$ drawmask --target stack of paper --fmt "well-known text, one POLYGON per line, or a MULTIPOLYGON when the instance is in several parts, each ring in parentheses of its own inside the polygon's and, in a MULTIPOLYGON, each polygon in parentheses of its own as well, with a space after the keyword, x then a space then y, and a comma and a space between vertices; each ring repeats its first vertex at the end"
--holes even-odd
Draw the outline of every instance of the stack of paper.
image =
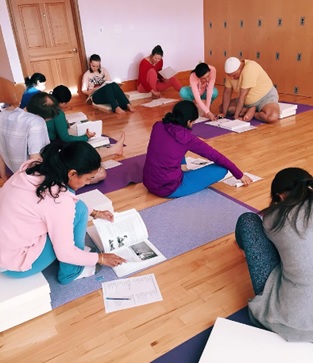
POLYGON ((41 272, 29 277, 18 279, 8 277, 0 273, 0 331, 3 331, 48 312, 51 311, 50 292, 50 288, 48 283, 41 272))
POLYGON ((101 119, 96 121, 89 121, 81 123, 75 124, 74 127, 76 127, 77 136, 81 136, 86 134, 88 128, 89 133, 90 132, 94 132, 95 136, 89 139, 88 142, 90 144, 95 148, 103 146, 109 146, 110 142, 109 138, 101 135, 102 133, 102 123, 101 119))
POLYGON ((224 118, 223 118, 216 121, 210 121, 205 123, 211 126, 218 127, 232 131, 238 133, 240 133, 255 129, 256 127, 251 125, 250 122, 243 121, 239 120, 232 120, 224 118))
POLYGON ((177 101, 177 99, 163 98, 157 98, 159 99, 155 99, 148 103, 142 104, 142 106, 149 107, 155 107, 164 105, 168 103, 175 102, 177 101))
POLYGON ((217 318, 214 326, 204 350, 198 363, 223 363, 227 362, 238 363, 248 363, 252 362, 257 363, 272 362, 295 363, 293 362, 311 363, 313 355, 313 343, 294 343, 288 342, 275 333, 222 318, 217 318))
POLYGON ((88 121, 88 117, 82 112, 77 112, 75 113, 65 114, 66 119, 69 124, 72 125, 76 124, 77 123, 81 123, 83 121, 88 121))
POLYGON ((286 117, 291 116, 296 114, 297 106, 296 104, 279 103, 280 110, 280 114, 279 118, 281 119, 286 117))

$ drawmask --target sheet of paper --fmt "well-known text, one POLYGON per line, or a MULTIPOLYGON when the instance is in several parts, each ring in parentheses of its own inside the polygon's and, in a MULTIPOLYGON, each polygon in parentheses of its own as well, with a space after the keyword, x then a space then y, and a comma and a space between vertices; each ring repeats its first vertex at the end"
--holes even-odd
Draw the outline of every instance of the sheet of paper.
POLYGON ((206 159, 200 158, 186 157, 187 169, 190 170, 195 170, 214 163, 212 161, 206 159))
POLYGON ((108 313, 133 307, 140 306, 163 300, 161 293, 154 274, 148 274, 137 277, 133 277, 115 280, 103 283, 102 287, 104 303, 106 313, 108 313))
POLYGON ((107 160, 103 162, 101 162, 101 164, 105 169, 109 169, 122 165, 122 163, 112 159, 108 160, 107 160))
POLYGON ((159 99, 155 99, 150 102, 143 104, 142 105, 142 106, 149 107, 155 107, 163 105, 169 103, 178 101, 177 99, 163 98, 157 98, 159 99))
POLYGON ((167 67, 162 70, 158 72, 163 78, 168 79, 172 78, 173 77, 177 74, 177 71, 172 68, 169 66, 167 67))
MULTIPOLYGON (((229 172, 228 172, 225 177, 221 181, 226 184, 232 186, 238 187, 242 187, 244 185, 241 181, 237 179, 229 172)), ((244 176, 245 175, 249 176, 252 180, 252 182, 255 182, 264 179, 260 177, 247 172, 244 172, 244 176)))

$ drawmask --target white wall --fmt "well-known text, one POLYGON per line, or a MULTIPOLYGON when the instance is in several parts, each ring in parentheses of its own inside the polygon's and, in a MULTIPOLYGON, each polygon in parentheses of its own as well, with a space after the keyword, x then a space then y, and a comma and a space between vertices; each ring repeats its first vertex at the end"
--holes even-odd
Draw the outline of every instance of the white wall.
POLYGON ((94 53, 99 54, 102 59, 102 65, 107 68, 112 78, 126 80, 137 79, 139 62, 144 57, 150 54, 154 46, 160 44, 164 52, 164 66, 170 66, 178 71, 193 69, 199 61, 204 59, 203 4, 203 0, 113 0, 109 1, 97 0, 78 0, 82 25, 83 34, 87 57, 94 53))
POLYGON ((0 61, 1 65, 0 70, 0 76, 9 80, 13 82, 20 83, 24 83, 24 79, 19 58, 11 25, 7 5, 5 0, 0 0, 0 26, 1 30, 0 39, 0 61))
MULTIPOLYGON (((108 70, 112 78, 119 78, 123 80, 137 79, 138 69, 138 64, 143 57, 149 55, 155 45, 160 44, 164 51, 164 65, 173 67, 178 71, 190 70, 194 68, 198 61, 204 59, 203 5, 203 0, 94 0, 78 0, 87 57, 94 53, 98 53, 102 58, 102 63, 108 70)), ((6 0, 0 0, 0 26, 2 30, 3 37, 0 41, 0 46, 4 47, 0 53, 0 76, 18 83, 23 83, 24 79, 20 63, 8 12, 6 0)))

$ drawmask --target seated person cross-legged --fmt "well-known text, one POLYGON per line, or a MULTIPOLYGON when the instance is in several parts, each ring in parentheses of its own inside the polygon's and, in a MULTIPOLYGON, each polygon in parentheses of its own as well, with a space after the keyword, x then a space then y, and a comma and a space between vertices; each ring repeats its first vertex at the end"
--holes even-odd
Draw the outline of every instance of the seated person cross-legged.
POLYGON ((174 107, 172 111, 166 114, 162 121, 159 121, 154 124, 149 141, 143 173, 143 182, 146 188, 152 193, 158 196, 172 198, 188 195, 199 191, 222 179, 226 174, 228 170, 238 179, 239 179, 246 185, 251 184, 251 179, 243 174, 240 169, 226 157, 191 133, 191 129, 194 121, 198 118, 198 110, 195 104, 190 101, 180 101, 174 107), (198 154, 214 162, 214 163, 196 170, 187 170, 186 165, 185 156, 188 151, 198 154))
POLYGON ((163 51, 160 45, 156 45, 153 49, 150 55, 146 57, 140 62, 139 69, 138 81, 137 90, 142 93, 151 92, 153 96, 157 98, 161 97, 161 93, 171 87, 175 87, 175 90, 179 92, 182 86, 176 77, 172 77, 168 79, 164 79, 158 72, 162 70, 163 66, 163 51))

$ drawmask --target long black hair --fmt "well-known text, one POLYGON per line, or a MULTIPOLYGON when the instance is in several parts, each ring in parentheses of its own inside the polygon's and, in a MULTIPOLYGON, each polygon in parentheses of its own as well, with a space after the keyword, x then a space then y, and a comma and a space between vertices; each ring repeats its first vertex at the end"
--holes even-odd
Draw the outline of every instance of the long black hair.
POLYGON ((184 100, 179 102, 178 102, 173 108, 172 112, 167 113, 162 120, 165 124, 171 123, 174 124, 180 125, 186 128, 188 128, 188 124, 187 126, 188 121, 193 121, 197 119, 199 115, 198 109, 197 108, 195 104, 191 101, 184 100))
POLYGON ((47 144, 41 151, 42 161, 34 161, 26 170, 27 175, 40 175, 44 177, 44 179, 38 186, 36 190, 36 194, 40 200, 44 199, 47 192, 55 199, 59 197, 60 192, 65 191, 69 188, 67 185, 69 180, 68 173, 71 170, 75 170, 78 176, 85 174, 88 174, 98 169, 101 165, 101 159, 99 154, 89 143, 82 141, 75 141, 62 145, 55 143, 47 144), (53 192, 51 188, 58 185, 57 191, 53 192))
POLYGON ((271 189, 271 202, 269 206, 260 212, 262 215, 267 216, 275 212, 274 220, 272 224, 271 229, 275 231, 279 231, 283 227, 291 212, 293 213, 290 219, 291 227, 300 235, 299 229, 297 224, 300 210, 304 209, 304 216, 303 223, 304 229, 306 229, 312 214, 313 198, 313 177, 308 172, 300 168, 293 167, 284 169, 277 173, 272 182, 271 189))

